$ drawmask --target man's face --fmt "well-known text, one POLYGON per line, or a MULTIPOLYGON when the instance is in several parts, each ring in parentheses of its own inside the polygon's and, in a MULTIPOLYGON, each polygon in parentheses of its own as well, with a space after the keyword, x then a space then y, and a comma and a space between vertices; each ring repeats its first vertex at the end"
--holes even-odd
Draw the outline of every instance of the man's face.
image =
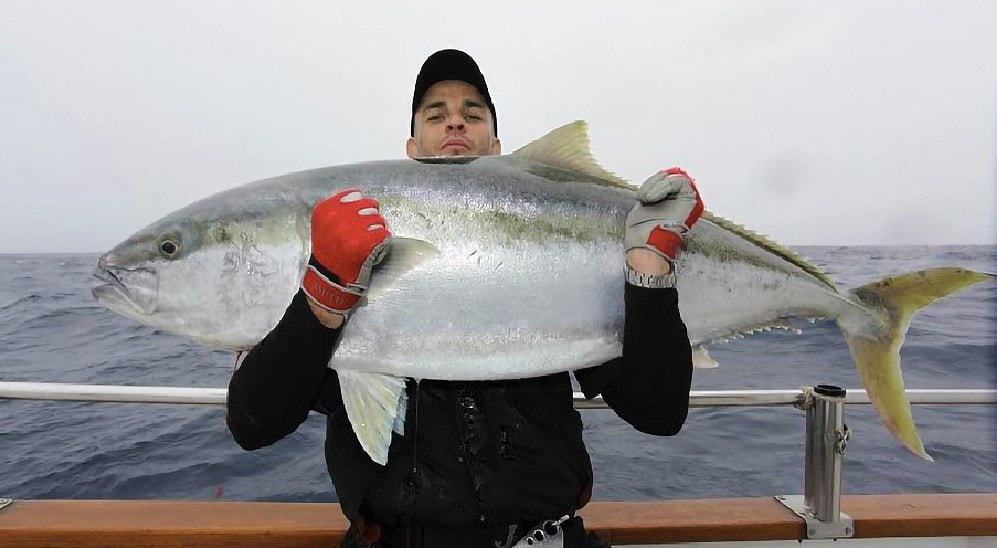
POLYGON ((427 90, 414 117, 414 136, 408 139, 406 146, 407 155, 411 157, 496 155, 501 153, 500 141, 494 134, 494 122, 490 111, 484 99, 475 87, 465 82, 449 80, 436 83, 427 90))

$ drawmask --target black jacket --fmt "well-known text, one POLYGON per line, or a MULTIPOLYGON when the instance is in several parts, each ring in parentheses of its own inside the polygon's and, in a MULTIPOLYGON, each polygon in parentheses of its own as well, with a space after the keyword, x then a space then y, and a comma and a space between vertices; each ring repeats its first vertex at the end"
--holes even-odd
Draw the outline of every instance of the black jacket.
MULTIPOLYGON (((582 423, 572 404, 572 389, 568 372, 522 380, 461 382, 428 380, 407 382, 408 402, 404 437, 394 434, 386 467, 376 464, 363 451, 345 414, 336 373, 326 366, 340 332, 323 327, 310 311, 303 293, 299 291, 276 328, 247 355, 229 383, 227 423, 237 443, 248 451, 269 445, 294 431, 312 409, 327 415, 326 461, 344 512, 353 521, 360 515, 388 526, 412 523, 443 527, 502 526, 518 522, 532 522, 573 512, 587 501, 592 485, 591 465, 582 438, 582 423)), ((586 398, 601 394, 618 415, 642 432, 658 435, 676 435, 687 415, 691 373, 691 352, 686 330, 679 314, 676 290, 626 286, 623 356, 605 364, 574 372, 586 398)))

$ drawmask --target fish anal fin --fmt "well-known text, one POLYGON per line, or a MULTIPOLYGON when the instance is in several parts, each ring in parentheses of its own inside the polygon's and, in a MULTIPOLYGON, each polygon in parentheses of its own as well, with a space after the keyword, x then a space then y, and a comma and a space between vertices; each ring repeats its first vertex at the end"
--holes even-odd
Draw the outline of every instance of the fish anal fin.
POLYGON ((719 363, 710 356, 706 348, 700 344, 692 348, 692 363, 694 368, 699 369, 710 369, 719 367, 719 363))
POLYGON ((513 152, 511 156, 530 160, 550 166, 583 173, 599 180, 608 185, 631 189, 633 188, 627 181, 606 170, 598 164, 591 154, 587 123, 580 119, 558 128, 513 152))
POLYGON ((337 370, 343 401, 347 416, 361 446, 374 462, 384 465, 387 461, 393 431, 400 432, 404 430, 405 388, 405 379, 391 375, 343 370, 337 370))

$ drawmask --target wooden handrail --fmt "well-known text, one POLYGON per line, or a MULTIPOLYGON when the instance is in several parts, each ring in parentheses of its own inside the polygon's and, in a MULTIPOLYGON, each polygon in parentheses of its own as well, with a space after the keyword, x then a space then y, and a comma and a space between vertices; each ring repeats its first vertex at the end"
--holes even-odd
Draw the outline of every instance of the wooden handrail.
MULTIPOLYGON (((6 547, 54 547, 129 546, 142 547, 185 546, 239 547, 248 546, 337 546, 349 525, 336 503, 289 503, 85 500, 19 500, 0 511, 0 544, 6 547)), ((772 498, 740 498, 630 502, 593 502, 581 511, 587 529, 616 545, 682 542, 754 540, 802 540, 804 522, 772 498)), ((854 519, 856 538, 966 536, 997 536, 997 493, 975 494, 854 495, 843 497, 843 509, 854 519)))

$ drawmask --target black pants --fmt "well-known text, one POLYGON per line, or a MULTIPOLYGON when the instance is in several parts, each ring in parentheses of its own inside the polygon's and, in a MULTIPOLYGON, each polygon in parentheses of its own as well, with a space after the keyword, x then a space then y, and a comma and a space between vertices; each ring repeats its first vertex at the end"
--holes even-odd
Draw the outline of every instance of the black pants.
MULTIPOLYGON (((416 525, 397 528, 381 526, 381 538, 372 544, 367 544, 362 541, 356 526, 352 524, 339 548, 495 548, 506 540, 508 528, 492 529, 477 528, 465 529, 449 529, 425 527, 416 525)), ((608 544, 600 542, 592 535, 586 535, 581 516, 575 516, 561 524, 565 535, 564 548, 609 548, 608 544)), ((523 534, 529 531, 525 528, 523 534)))

